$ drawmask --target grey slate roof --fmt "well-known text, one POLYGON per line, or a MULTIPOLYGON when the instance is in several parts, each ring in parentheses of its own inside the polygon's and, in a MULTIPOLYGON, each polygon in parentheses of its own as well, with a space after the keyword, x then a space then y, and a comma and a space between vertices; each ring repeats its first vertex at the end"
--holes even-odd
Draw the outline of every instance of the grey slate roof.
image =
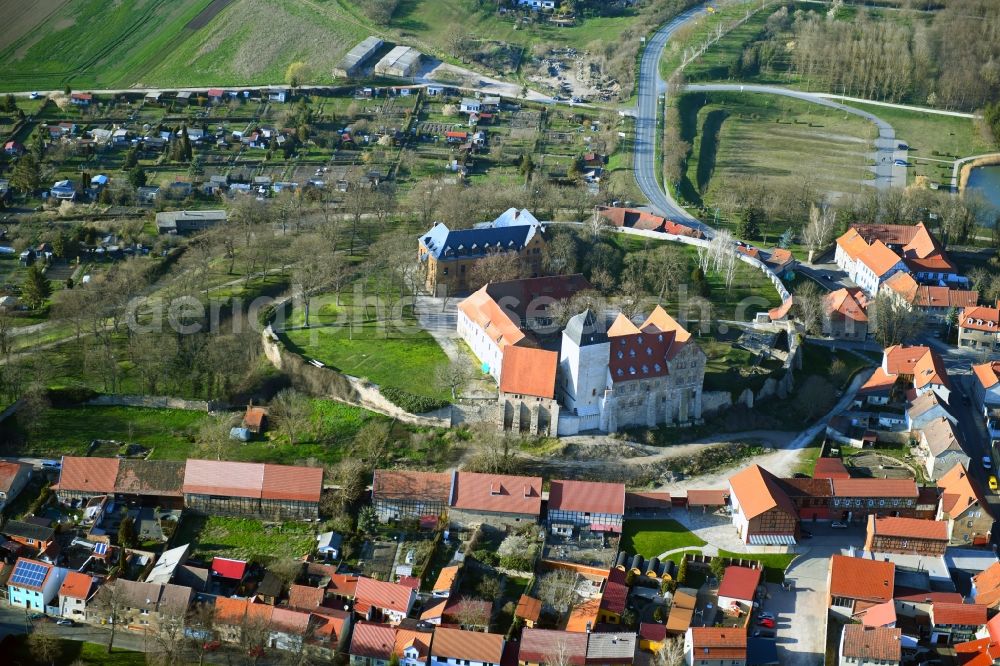
POLYGON ((608 343, 605 327, 589 309, 570 318, 563 333, 578 346, 584 346, 608 343))

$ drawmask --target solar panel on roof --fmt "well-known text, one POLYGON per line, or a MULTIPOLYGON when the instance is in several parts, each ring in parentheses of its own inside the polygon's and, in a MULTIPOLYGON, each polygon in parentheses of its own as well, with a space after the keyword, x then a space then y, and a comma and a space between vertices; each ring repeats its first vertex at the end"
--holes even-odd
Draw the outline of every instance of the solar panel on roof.
POLYGON ((97 555, 105 555, 108 550, 108 544, 100 542, 95 545, 94 552, 97 555))
POLYGON ((19 586, 27 586, 40 587, 45 578, 48 571, 48 567, 37 563, 29 562, 21 562, 16 568, 10 580, 11 584, 19 586))

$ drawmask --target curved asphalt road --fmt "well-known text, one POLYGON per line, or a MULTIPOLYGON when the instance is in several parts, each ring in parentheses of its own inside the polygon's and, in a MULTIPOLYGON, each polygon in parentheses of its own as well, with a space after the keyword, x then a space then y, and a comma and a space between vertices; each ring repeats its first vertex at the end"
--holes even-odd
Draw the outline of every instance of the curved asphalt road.
MULTIPOLYGON (((660 188, 656 178, 657 166, 655 154, 659 113, 658 95, 662 91, 665 97, 668 92, 666 83, 660 77, 659 62, 666 44, 677 29, 705 10, 700 6, 683 12, 661 28, 650 38, 642 55, 638 84, 638 101, 635 117, 634 171, 638 186, 649 201, 652 208, 663 215, 701 229, 708 237, 714 233, 713 229, 688 213, 669 193, 660 188)), ((833 101, 819 95, 772 86, 733 84, 689 84, 685 91, 705 91, 750 92, 782 95, 844 111, 864 118, 874 123, 880 132, 875 142, 874 167, 875 176, 874 185, 880 189, 906 185, 906 167, 894 165, 894 159, 907 160, 907 150, 899 150, 894 130, 890 124, 871 113, 833 101)))

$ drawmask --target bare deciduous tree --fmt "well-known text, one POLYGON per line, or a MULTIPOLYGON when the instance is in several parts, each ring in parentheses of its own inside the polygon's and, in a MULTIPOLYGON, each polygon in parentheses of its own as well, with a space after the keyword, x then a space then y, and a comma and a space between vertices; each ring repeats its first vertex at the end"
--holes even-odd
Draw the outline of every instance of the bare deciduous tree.
POLYGON ((469 382, 471 375, 469 366, 465 363, 461 362, 452 361, 444 365, 438 367, 435 371, 435 382, 438 386, 449 390, 453 401, 457 399, 460 390, 469 382))
POLYGON ((475 290, 488 283, 512 280, 520 277, 523 269, 522 260, 516 252, 499 250, 491 252, 477 261, 471 268, 468 279, 471 290, 475 290))
POLYGON ((922 330, 924 323, 924 316, 922 311, 904 300, 895 296, 889 292, 882 290, 869 305, 869 326, 873 330, 876 341, 883 347, 899 344, 913 338, 922 330))
POLYGON ((810 209, 809 221, 803 230, 802 236, 809 253, 808 260, 811 264, 815 253, 826 248, 833 239, 836 228, 836 212, 832 207, 826 206, 820 207, 813 205, 810 209))
POLYGON ((536 591, 539 599, 547 606, 559 613, 566 612, 576 599, 576 588, 578 580, 578 576, 576 572, 566 569, 557 569, 543 575, 539 578, 536 591))
POLYGON ((288 438, 290 444, 295 444, 299 436, 311 427, 312 406, 307 396, 294 389, 286 388, 275 395, 270 406, 270 415, 277 423, 288 438))
POLYGON ((675 637, 666 641, 660 651, 655 654, 655 666, 682 666, 686 663, 684 652, 683 638, 679 637, 675 637))
POLYGON ((798 318, 803 324, 807 332, 816 335, 822 333, 824 311, 822 291, 814 282, 806 281, 795 292, 793 298, 794 309, 798 318))

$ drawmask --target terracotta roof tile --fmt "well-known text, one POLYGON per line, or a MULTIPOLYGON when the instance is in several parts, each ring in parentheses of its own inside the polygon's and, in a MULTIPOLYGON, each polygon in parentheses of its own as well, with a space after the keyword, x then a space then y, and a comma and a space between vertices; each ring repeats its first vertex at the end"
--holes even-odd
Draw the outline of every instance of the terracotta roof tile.
POLYGON ((435 630, 431 648, 431 656, 443 658, 459 659, 482 662, 488 664, 499 664, 503 655, 504 639, 502 635, 488 633, 467 631, 459 629, 441 627, 435 630))
POLYGON ((624 484, 567 480, 551 481, 548 505, 549 511, 558 510, 570 512, 596 513, 618 515, 624 515, 625 493, 624 484))
POLYGON ((975 590, 975 598, 976 603, 984 604, 991 607, 995 607, 1000 604, 1000 562, 997 562, 973 577, 973 581, 975 590))
POLYGON ((729 495, 729 491, 722 489, 688 489, 686 499, 688 506, 699 507, 715 507, 724 506, 729 495))
POLYGON ((662 231, 666 221, 665 219, 648 212, 630 208, 606 207, 599 207, 600 215, 616 227, 621 227, 652 231, 662 231))
POLYGON ((747 631, 734 628, 708 627, 695 627, 691 629, 692 645, 697 659, 722 660, 745 660, 747 656, 747 631))
POLYGON ((450 592, 453 588, 456 580, 461 569, 460 565, 445 566, 441 570, 432 589, 433 592, 450 592))
POLYGON ((897 617, 894 601, 888 601, 883 603, 874 605, 868 608, 865 612, 862 618, 862 624, 871 627, 877 627, 895 624, 897 617))
POLYGON ((354 599, 357 603, 372 606, 381 609, 402 613, 407 613, 414 597, 414 592, 411 588, 394 583, 379 581, 365 577, 359 577, 354 599))
POLYGON ((781 488, 778 479, 755 463, 729 478, 730 485, 738 503, 747 519, 751 519, 773 509, 777 509, 794 516, 798 516, 795 506, 781 488))
POLYGON ((59 482, 59 490, 94 493, 98 494, 114 492, 116 479, 118 474, 120 462, 119 458, 95 458, 64 456, 62 460, 62 466, 59 482))
POLYGON ((30 474, 31 469, 31 465, 24 463, 5 461, 0 461, 0 491, 5 492, 9 492, 16 477, 23 471, 30 474))
POLYGON ((948 523, 944 521, 899 517, 879 517, 872 515, 868 519, 874 522, 874 531, 876 535, 928 540, 949 541, 948 523))
POLYGON ((996 333, 1000 328, 1000 308, 981 306, 969 307, 962 310, 959 317, 959 326, 966 329, 996 333))
POLYGON ((292 584, 289 589, 288 600, 288 604, 290 607, 310 610, 321 606, 324 598, 325 592, 324 588, 318 588, 304 585, 292 584))
POLYGON ((358 622, 354 628, 349 653, 353 656, 389 660, 394 650, 396 635, 396 628, 387 625, 364 622, 358 622))
POLYGON ((70 571, 67 574, 59 590, 59 596, 77 599, 87 599, 93 583, 93 578, 89 575, 75 571, 70 571))
POLYGON ((540 515, 542 481, 540 477, 532 477, 458 472, 455 477, 452 506, 459 509, 500 513, 526 514, 536 516, 540 515))
POLYGON ((894 563, 839 555, 834 555, 831 559, 830 594, 834 597, 842 597, 858 600, 866 600, 881 603, 891 600, 894 592, 895 568, 894 563))
POLYGON ((262 499, 266 499, 311 502, 319 502, 323 484, 323 469, 318 467, 289 466, 281 465, 265 464, 264 468, 261 495, 262 499))
POLYGON ((915 481, 911 479, 886 479, 864 478, 853 478, 851 479, 833 479, 834 497, 840 497, 877 498, 881 497, 892 498, 911 498, 915 499, 920 495, 915 481))
POLYGON ((986 389, 990 389, 998 383, 1000 383, 1000 362, 995 361, 985 363, 972 366, 972 368, 980 384, 986 389))
POLYGON ((374 474, 373 489, 373 496, 377 498, 390 499, 417 499, 437 501, 447 503, 450 498, 452 477, 450 473, 427 472, 404 470, 376 470, 374 474))
POLYGON ((540 616, 541 610, 541 600, 522 594, 518 602, 515 612, 515 617, 521 618, 533 622, 537 622, 540 616))
POLYGON ((814 478, 839 479, 843 479, 850 478, 850 474, 840 458, 818 458, 813 473, 814 478))
POLYGON ((541 629, 525 628, 522 633, 518 659, 522 662, 542 664, 554 662, 557 655, 561 664, 579 666, 586 664, 588 637, 587 633, 541 629))
POLYGON ((933 604, 931 610, 932 621, 934 625, 960 625, 977 627, 987 624, 987 606, 983 604, 972 604, 943 602, 933 604))
POLYGON ((510 346, 504 349, 502 357, 500 384, 500 392, 541 397, 550 399, 554 397, 557 367, 559 358, 557 352, 527 347, 510 346))
POLYGON ((895 663, 899 663, 901 658, 901 628, 871 627, 855 624, 845 625, 842 640, 842 652, 844 656, 862 660, 895 663))
POLYGON ((823 300, 825 311, 828 316, 836 313, 844 318, 863 323, 868 321, 867 308, 869 303, 863 292, 859 289, 842 288, 826 295, 823 300))
POLYGON ((253 463, 189 459, 186 463, 183 489, 185 494, 203 494, 226 495, 235 497, 260 498, 264 469, 263 464, 253 463))
POLYGON ((839 245, 852 260, 855 260, 868 249, 869 245, 854 228, 851 228, 835 241, 839 245))

